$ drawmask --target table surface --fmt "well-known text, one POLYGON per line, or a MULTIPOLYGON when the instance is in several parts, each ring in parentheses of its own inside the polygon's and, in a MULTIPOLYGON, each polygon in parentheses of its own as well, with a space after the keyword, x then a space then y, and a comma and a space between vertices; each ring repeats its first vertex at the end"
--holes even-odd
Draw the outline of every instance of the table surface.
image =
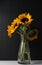
POLYGON ((42 60, 33 60, 32 59, 31 64, 18 64, 18 61, 0 61, 0 65, 42 65, 42 60))

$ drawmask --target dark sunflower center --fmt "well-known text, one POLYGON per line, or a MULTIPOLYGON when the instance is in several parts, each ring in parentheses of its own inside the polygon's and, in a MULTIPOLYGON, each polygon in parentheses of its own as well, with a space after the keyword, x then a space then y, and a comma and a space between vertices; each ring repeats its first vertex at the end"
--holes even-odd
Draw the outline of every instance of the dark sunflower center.
POLYGON ((28 21, 28 18, 24 18, 20 20, 23 22, 28 21))

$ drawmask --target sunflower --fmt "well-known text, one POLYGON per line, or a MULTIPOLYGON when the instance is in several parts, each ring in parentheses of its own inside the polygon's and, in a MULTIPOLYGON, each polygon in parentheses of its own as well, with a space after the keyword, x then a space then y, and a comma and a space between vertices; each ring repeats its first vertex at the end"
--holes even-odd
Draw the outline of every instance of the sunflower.
POLYGON ((29 34, 28 40, 31 41, 38 38, 38 31, 39 30, 35 29, 31 31, 33 32, 33 34, 29 32, 28 34, 29 34))
POLYGON ((16 20, 15 18, 11 24, 15 26, 16 25, 22 24, 21 23, 21 22, 17 17, 16 20))
POLYGON ((12 35, 18 27, 19 26, 15 26, 15 29, 13 25, 9 26, 11 25, 8 25, 8 30, 7 28, 8 36, 11 38, 12 35))
POLYGON ((18 17, 22 23, 26 24, 27 25, 31 24, 32 20, 33 22, 32 15, 29 14, 31 13, 25 14, 27 13, 22 13, 24 14, 20 14, 18 17))

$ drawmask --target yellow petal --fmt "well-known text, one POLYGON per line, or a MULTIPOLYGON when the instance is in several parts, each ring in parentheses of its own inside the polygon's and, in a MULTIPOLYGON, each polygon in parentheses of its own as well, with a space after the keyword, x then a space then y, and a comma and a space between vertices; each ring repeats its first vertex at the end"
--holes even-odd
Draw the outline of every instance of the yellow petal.
POLYGON ((28 12, 27 17, 29 19, 31 19, 32 15, 31 16, 28 12))

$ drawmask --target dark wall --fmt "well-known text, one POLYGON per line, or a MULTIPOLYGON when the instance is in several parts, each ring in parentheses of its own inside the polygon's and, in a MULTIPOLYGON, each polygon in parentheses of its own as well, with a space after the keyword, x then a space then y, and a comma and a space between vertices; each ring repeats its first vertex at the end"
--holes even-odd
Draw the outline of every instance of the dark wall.
POLYGON ((38 39, 31 42, 29 42, 30 49, 31 53, 31 58, 34 59, 42 59, 42 4, 41 0, 0 0, 0 60, 16 60, 17 59, 17 55, 20 43, 20 37, 17 33, 13 34, 12 38, 9 38, 7 34, 7 30, 6 32, 8 24, 10 24, 13 20, 15 18, 21 13, 27 12, 28 14, 28 12, 33 15, 34 20, 31 25, 32 30, 33 28, 37 28, 39 30, 38 39))

